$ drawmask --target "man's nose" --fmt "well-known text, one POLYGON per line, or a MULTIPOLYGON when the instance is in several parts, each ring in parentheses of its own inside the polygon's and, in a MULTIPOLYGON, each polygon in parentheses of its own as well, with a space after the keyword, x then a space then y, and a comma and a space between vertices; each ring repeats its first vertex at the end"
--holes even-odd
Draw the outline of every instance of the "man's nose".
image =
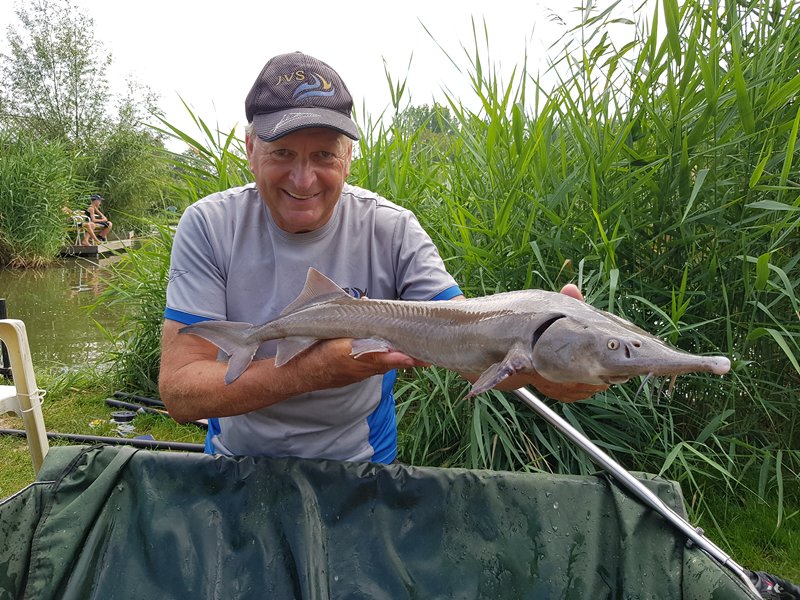
POLYGON ((316 177, 313 166, 310 161, 304 160, 297 160, 293 166, 290 175, 290 179, 296 188, 300 190, 308 189, 314 184, 316 177))

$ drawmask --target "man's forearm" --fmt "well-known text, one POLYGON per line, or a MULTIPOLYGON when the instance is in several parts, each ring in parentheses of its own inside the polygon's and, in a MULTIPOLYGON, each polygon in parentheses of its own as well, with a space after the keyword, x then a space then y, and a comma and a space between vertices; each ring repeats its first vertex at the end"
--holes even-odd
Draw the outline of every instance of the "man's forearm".
POLYGON ((194 361, 170 371, 163 370, 159 382, 160 395, 174 419, 185 422, 202 418, 231 416, 257 410, 311 390, 312 383, 311 378, 298 376, 297 369, 290 366, 276 368, 272 359, 254 361, 241 377, 229 385, 223 382, 228 363, 207 359, 194 361))

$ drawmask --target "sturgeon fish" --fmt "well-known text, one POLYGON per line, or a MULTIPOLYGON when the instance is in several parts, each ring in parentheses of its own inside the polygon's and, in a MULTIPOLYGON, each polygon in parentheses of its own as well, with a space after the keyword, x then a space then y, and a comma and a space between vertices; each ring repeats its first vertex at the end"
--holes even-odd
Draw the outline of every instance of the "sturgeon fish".
POLYGON ((467 397, 488 391, 513 374, 535 371, 550 381, 563 383, 618 384, 638 375, 672 376, 690 372, 710 372, 721 376, 730 369, 730 361, 725 356, 700 356, 677 350, 624 319, 563 294, 541 290, 520 290, 467 299, 446 301, 415 301, 356 299, 318 271, 310 267, 303 291, 276 319, 259 326, 241 322, 205 321, 179 329, 181 334, 195 334, 219 346, 230 358, 224 382, 231 384, 247 369, 262 342, 278 340, 275 364, 281 366, 322 339, 353 338, 351 354, 355 357, 372 352, 398 351, 425 362, 464 373, 481 373, 467 397))

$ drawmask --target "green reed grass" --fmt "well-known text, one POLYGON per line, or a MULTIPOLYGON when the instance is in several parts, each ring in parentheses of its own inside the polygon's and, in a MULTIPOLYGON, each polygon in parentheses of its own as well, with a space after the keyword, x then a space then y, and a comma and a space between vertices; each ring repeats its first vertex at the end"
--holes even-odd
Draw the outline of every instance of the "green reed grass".
POLYGON ((159 133, 187 144, 187 149, 182 155, 165 151, 164 158, 177 172, 176 184, 173 186, 171 199, 181 208, 215 192, 242 185, 252 180, 242 141, 235 136, 235 127, 225 133, 216 128, 212 129, 200 116, 195 114, 189 105, 182 99, 183 104, 200 135, 193 134, 177 128, 160 117, 163 128, 155 128, 159 133))
MULTIPOLYGON (((110 305, 124 303, 129 306, 125 320, 115 332, 107 332, 116 347, 108 356, 109 375, 121 388, 139 391, 147 395, 157 395, 161 335, 175 214, 167 210, 147 220, 152 233, 138 249, 129 250, 120 262, 110 267, 112 274, 108 279, 106 288, 95 301, 95 305, 110 305)), ((188 151, 183 154, 164 152, 164 158, 178 174, 170 201, 183 208, 195 201, 212 193, 247 183, 251 177, 241 140, 236 139, 234 129, 225 134, 210 127, 184 103, 188 113, 200 135, 194 135, 179 129, 162 120, 165 128, 159 132, 188 144, 188 151)))
POLYGON ((122 303, 126 305, 125 316, 115 330, 106 332, 115 348, 104 357, 108 376, 120 389, 132 389, 149 396, 158 394, 158 377, 161 337, 169 263, 169 254, 172 243, 172 229, 168 222, 172 215, 165 213, 163 223, 152 224, 151 234, 138 249, 128 251, 123 260, 110 266, 111 275, 107 279, 105 288, 94 301, 93 306, 111 306, 122 303))
POLYGON ((76 161, 69 157, 67 150, 62 144, 44 142, 27 138, 15 139, 8 135, 0 136, 0 234, 0 264, 12 267, 33 267, 45 265, 51 262, 65 242, 69 233, 69 225, 60 207, 79 208, 73 205, 75 199, 85 192, 85 185, 75 172, 76 161))

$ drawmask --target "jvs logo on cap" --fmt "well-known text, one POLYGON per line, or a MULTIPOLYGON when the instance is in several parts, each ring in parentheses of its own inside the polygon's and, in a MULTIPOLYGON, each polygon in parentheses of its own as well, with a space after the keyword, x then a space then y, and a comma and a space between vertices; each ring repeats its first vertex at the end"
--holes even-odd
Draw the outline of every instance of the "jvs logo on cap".
POLYGON ((287 75, 280 75, 275 85, 277 86, 301 82, 292 93, 292 99, 299 102, 307 98, 316 97, 324 97, 333 96, 336 92, 332 83, 328 81, 319 73, 311 73, 307 74, 303 71, 297 71, 287 75))

